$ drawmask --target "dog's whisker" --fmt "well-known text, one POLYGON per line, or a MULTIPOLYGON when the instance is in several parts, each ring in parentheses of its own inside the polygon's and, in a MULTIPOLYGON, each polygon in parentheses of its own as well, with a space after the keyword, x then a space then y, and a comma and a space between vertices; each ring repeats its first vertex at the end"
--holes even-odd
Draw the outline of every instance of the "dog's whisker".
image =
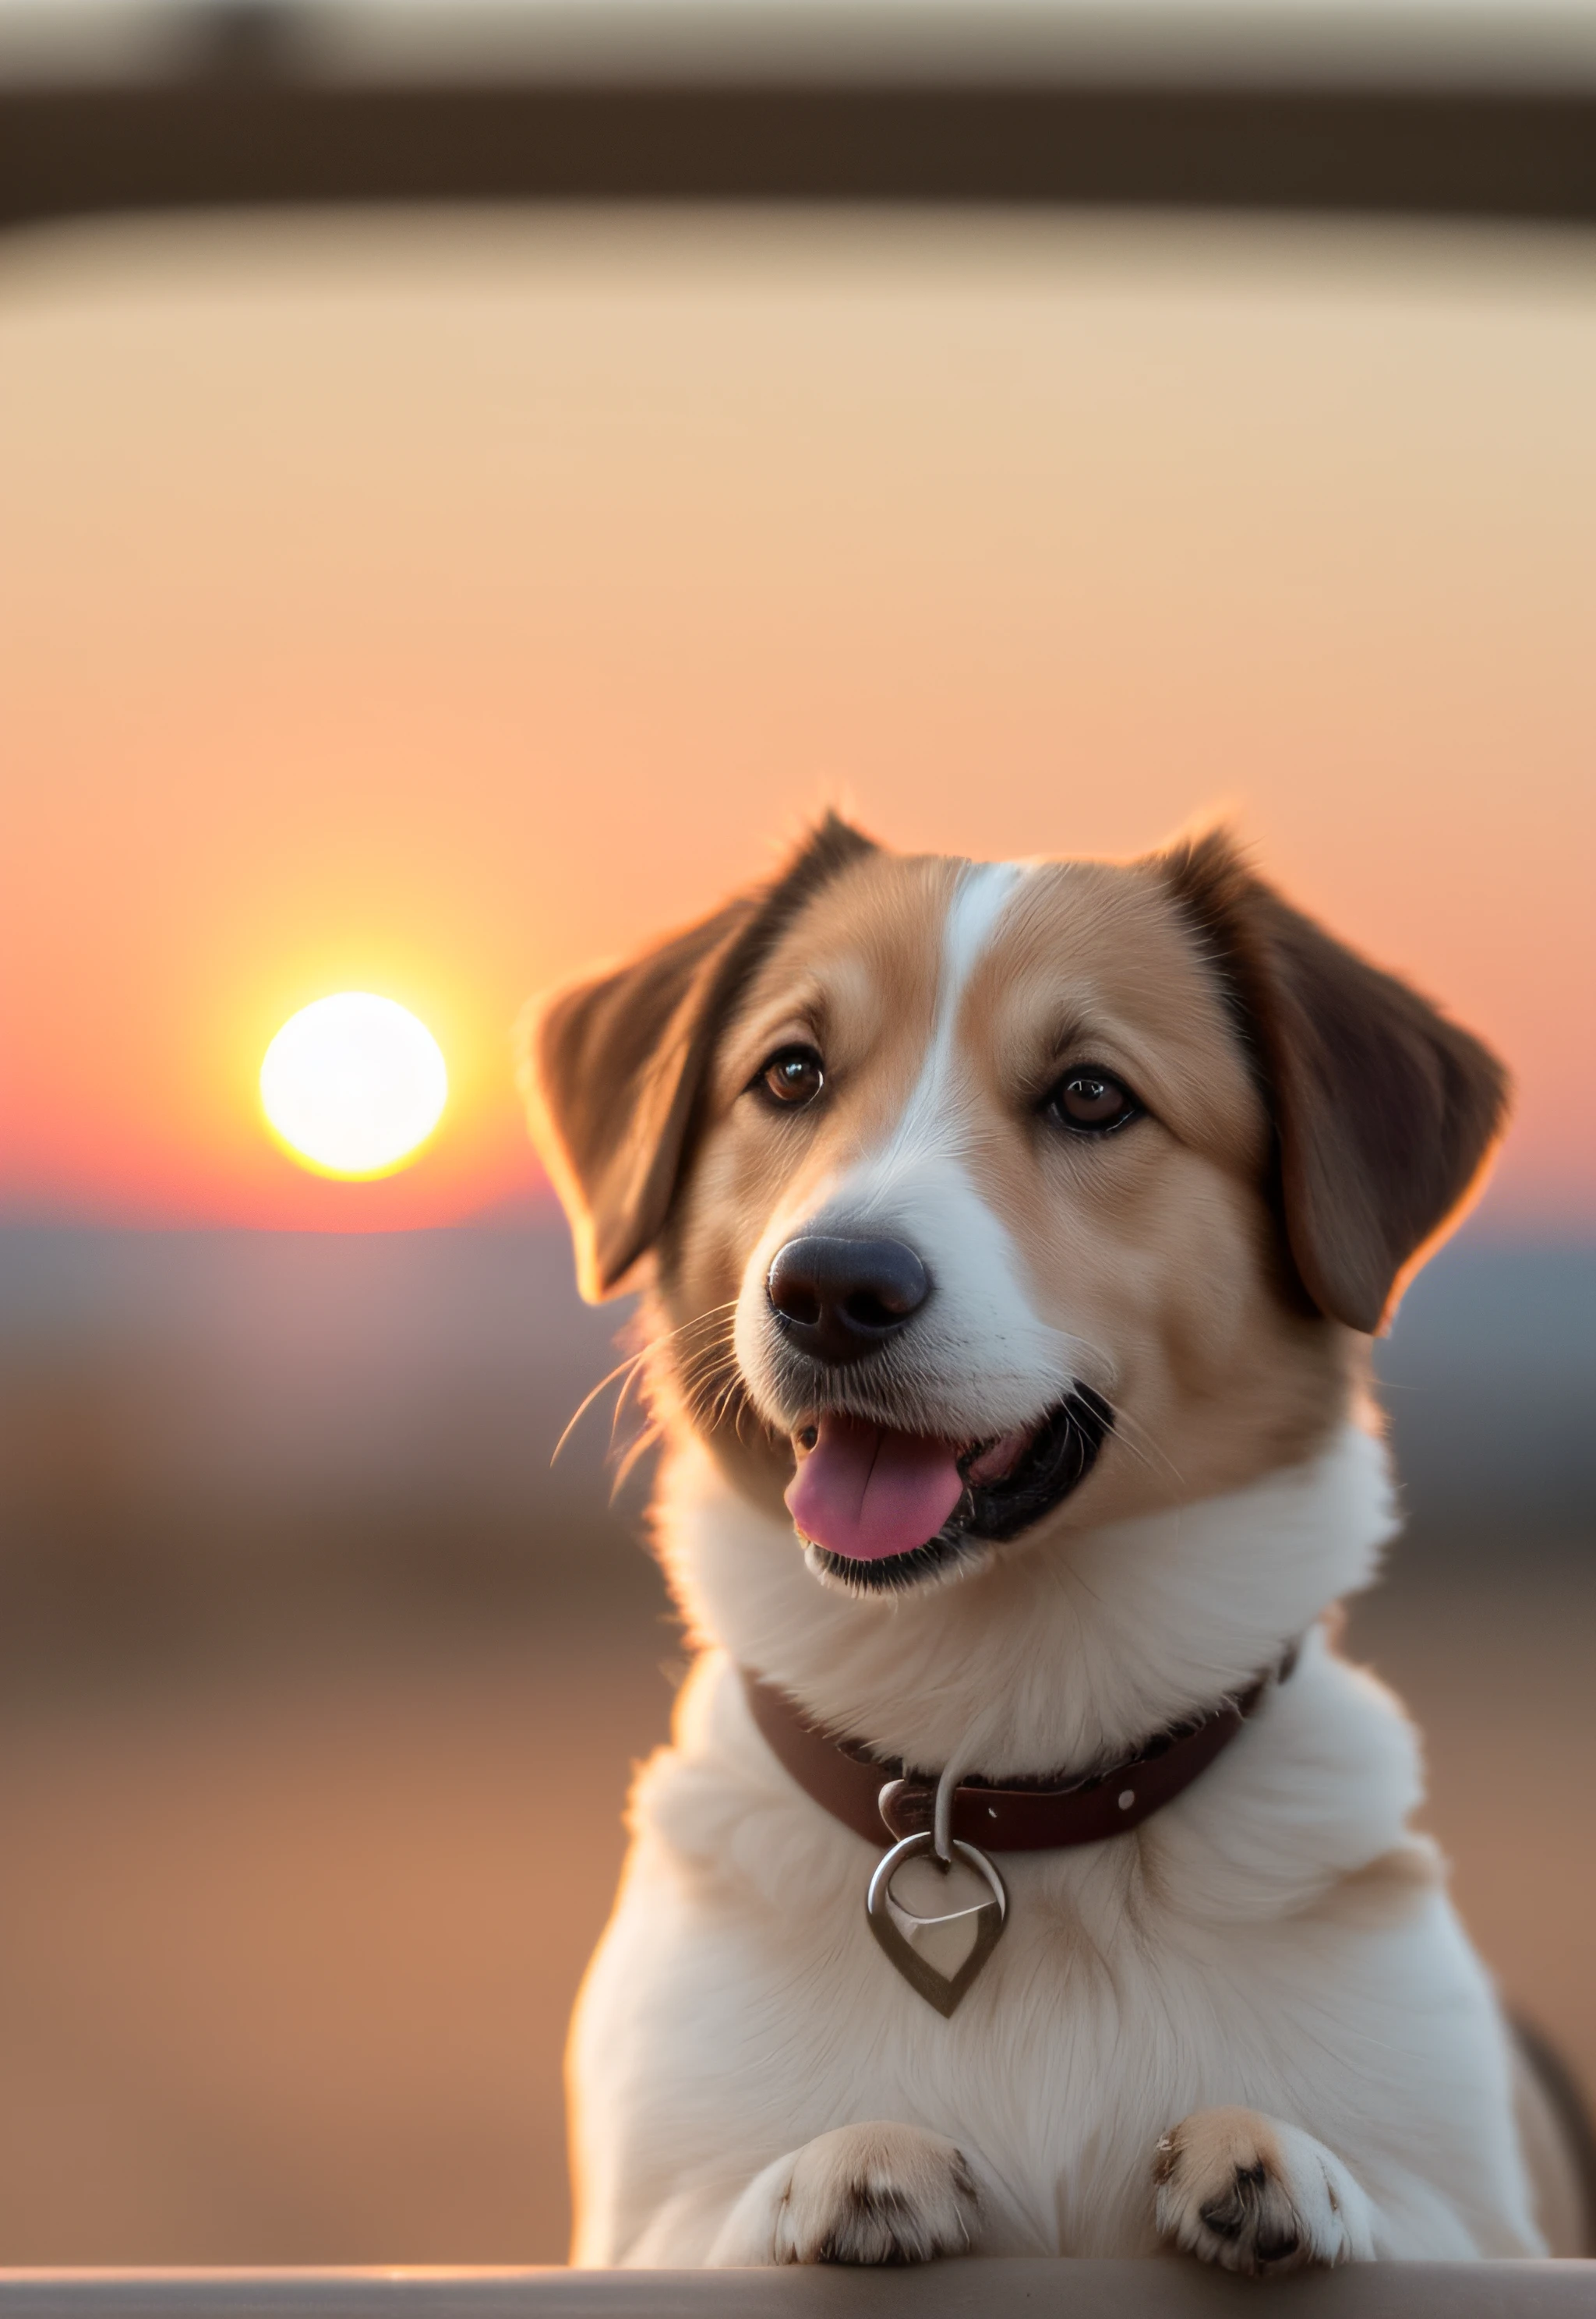
POLYGON ((684 1394, 690 1395, 699 1391, 707 1384, 713 1384, 728 1367, 736 1369, 734 1349, 728 1341, 704 1346, 678 1373, 678 1382, 684 1394))
POLYGON ((702 1348, 693 1360, 681 1374, 678 1380, 684 1402, 696 1421, 702 1422, 708 1412, 713 1423, 725 1392, 744 1389, 741 1372, 729 1335, 717 1343, 702 1348))
POLYGON ((688 1349, 688 1367, 706 1354, 717 1355, 726 1336, 725 1316, 736 1309, 735 1299, 695 1315, 672 1329, 660 1332, 643 1342, 586 1395, 563 1431, 553 1456, 557 1457, 581 1418, 608 1386, 618 1377, 623 1380, 611 1417, 610 1438, 613 1448, 616 1432, 631 1390, 668 1347, 709 1327, 717 1333, 707 1347, 688 1349))
MULTIPOLYGON (((633 1355, 615 1367, 586 1394, 564 1426, 551 1455, 550 1466, 555 1463, 582 1418, 617 1377, 627 1376, 639 1366, 645 1356, 641 1353, 633 1355)), ((623 1385, 622 1397, 626 1389, 623 1385)))
POLYGON ((1177 1487, 1185 1488, 1184 1476, 1177 1465, 1135 1418, 1116 1407, 1114 1413, 1114 1437, 1145 1470, 1150 1473, 1160 1467, 1177 1487))
POLYGON ((618 1425, 627 1406, 628 1396, 645 1373, 647 1355, 640 1353, 633 1361, 623 1382, 612 1412, 610 1426, 610 1443, 613 1449, 618 1425))
POLYGON ((709 1430, 717 1430, 724 1422, 727 1410, 735 1404, 740 1407, 745 1403, 746 1396, 743 1390, 740 1376, 734 1371, 724 1382, 712 1404, 709 1421, 709 1430))
POLYGON ((639 1461, 663 1436, 664 1427, 655 1420, 645 1425, 627 1446, 616 1468, 610 1489, 609 1502, 613 1504, 639 1461))

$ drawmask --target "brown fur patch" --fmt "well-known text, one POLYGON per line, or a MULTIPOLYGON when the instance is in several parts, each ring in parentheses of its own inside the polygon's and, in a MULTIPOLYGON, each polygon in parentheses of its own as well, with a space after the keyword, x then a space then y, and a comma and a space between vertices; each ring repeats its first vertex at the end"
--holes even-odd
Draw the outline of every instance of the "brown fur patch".
POLYGON ((664 1225, 689 1149, 704 1080, 726 1012, 784 927, 843 866, 872 850, 870 839, 829 816, 775 881, 734 899, 709 917, 650 947, 618 970, 561 992, 528 1015, 523 1029, 522 1083, 534 1138, 572 1222, 582 1295, 594 1303, 615 1292, 664 1225))
POLYGON ((1523 2021, 1513 2023, 1512 2056, 1514 2112, 1530 2180, 1536 2218, 1554 2259, 1590 2258, 1596 2254, 1596 2137, 1584 2096, 1555 2050, 1523 2021))
POLYGON ((1273 1187, 1291 1257, 1307 1294, 1321 1311, 1366 1333, 1376 1331, 1406 1273, 1471 1193, 1506 1115, 1508 1077, 1494 1055, 1410 988, 1332 939, 1250 871, 1226 835, 1217 832, 1166 857, 1162 873, 1204 942, 1251 1051, 1274 1123, 1277 1147, 1273 1187))
POLYGON ((650 1331, 668 1348, 652 1369, 651 1394, 664 1415, 695 1423, 739 1487, 761 1504, 776 1511, 793 1468, 789 1441, 757 1421, 730 1369, 730 1314, 750 1253, 780 1213, 798 1220, 821 1197, 823 1187, 885 1135, 914 1082, 934 1013, 939 932, 958 865, 870 853, 845 862, 776 939, 725 1019, 688 1183, 660 1237, 650 1331), (826 1101, 809 1116, 782 1117, 744 1096, 762 1062, 781 1044, 815 1043, 826 1057, 826 1101), (702 1315, 726 1316, 706 1348, 699 1329, 702 1315))
MULTIPOLYGON (((1028 884, 967 992, 960 1040, 972 1078, 968 1132, 984 1194, 1006 1225, 1031 1274, 1039 1310, 1112 1357, 1111 1394, 1135 1430, 1132 1456, 1158 1445, 1166 1458, 1165 1498, 1206 1496, 1312 1453, 1339 1411, 1343 1361, 1334 1337, 1277 1295, 1270 1231, 1257 1191, 1267 1152, 1267 1122, 1224 1006, 1160 880, 1138 870, 1076 863, 1043 869, 1028 884), (1132 1132, 1097 1142, 1037 1133, 1033 1103, 1069 1064, 1089 1062, 1123 1076, 1150 1113, 1132 1132)), ((1102 1520, 1158 1501, 1145 1466, 1132 1502, 1123 1459, 1108 1460, 1072 1502, 1071 1520, 1102 1520)))

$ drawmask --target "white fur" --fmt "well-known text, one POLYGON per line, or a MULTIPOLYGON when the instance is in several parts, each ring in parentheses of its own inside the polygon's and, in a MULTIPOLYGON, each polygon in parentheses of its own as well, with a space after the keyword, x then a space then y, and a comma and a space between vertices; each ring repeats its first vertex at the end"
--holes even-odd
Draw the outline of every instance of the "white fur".
MULTIPOLYGON (((1033 1422, 1076 1382, 1109 1393, 1115 1382, 1108 1356, 1048 1322, 1034 1308, 1011 1234, 980 1192, 969 1163, 971 1111, 958 1067, 957 1032, 964 993, 1023 876, 1023 865, 970 864, 963 870, 945 916, 935 1017, 922 1067, 899 1117, 879 1148, 847 1170, 800 1214, 779 1211, 744 1270, 733 1340, 743 1376, 762 1414, 780 1427, 803 1413, 785 1407, 773 1374, 778 1349, 764 1286, 777 1250, 798 1232, 902 1236, 928 1260, 935 1293, 915 1333, 911 1376, 899 1380, 893 1415, 901 1422, 907 1401, 922 1430, 969 1438, 996 1436, 1033 1422)), ((848 1378, 843 1389, 862 1414, 873 1414, 870 1380, 848 1378)))
MULTIPOLYGON (((1135 2255, 1167 2240, 1234 2268, 1270 2268, 1267 2244, 1292 2242, 1291 2260, 1538 2252, 1511 2116, 1506 2042, 1489 1986, 1447 1902, 1430 1849, 1407 1831, 1421 1788, 1414 1735, 1390 1696, 1336 1657, 1315 1622, 1329 1604, 1367 1581, 1393 1518, 1382 1446, 1350 1422, 1313 1461, 1204 1503, 998 1550, 963 1566, 958 1583, 861 1599, 816 1584, 789 1523, 752 1511, 692 1439, 674 1444, 655 1504, 661 1549, 703 1650, 679 1704, 673 1743, 643 1769, 633 1801, 634 1842, 616 1912, 583 1988, 571 2047, 581 2263, 687 2264, 990 2252, 1135 2255), (1089 1847, 1002 1858, 1011 1903, 1005 1935, 955 2018, 945 2021, 898 1979, 868 1932, 862 1896, 878 1853, 808 1799, 773 1759, 748 1716, 736 1666, 771 1677, 830 1725, 918 1766, 1020 1777, 1111 1760, 1180 1718, 1243 1689, 1305 1634, 1300 1663, 1203 1778, 1136 1831, 1089 1847), (1214 2231, 1215 2199, 1251 2152, 1268 2153, 1254 2239, 1214 2231)), ((935 1288, 897 1360, 892 1409, 870 1410, 869 1376, 845 1371, 834 1391, 862 1412, 966 1440, 1036 1421, 1076 1380, 1112 1388, 1105 1357, 1035 1310, 1013 1238, 978 1188, 956 1034, 967 986, 1024 872, 1005 865, 963 873, 946 914, 935 1022, 918 1080, 894 1127, 800 1214, 779 1215, 746 1265, 735 1340, 743 1376, 765 1418, 789 1425, 765 1284, 775 1249, 796 1229, 897 1232, 923 1254, 935 1288)))
POLYGON ((680 1701, 673 1743, 644 1768, 633 1802, 635 1841, 616 1912, 583 1989, 571 2047, 582 2263, 677 2264, 779 2259, 780 2188, 816 2138, 879 2121, 909 2132, 909 2176, 921 2179, 927 2136, 962 2152, 979 2193, 978 2248, 992 2252, 1146 2254, 1157 2244, 1153 2171, 1159 2138, 1195 2115, 1238 2103, 1285 2127, 1304 2211, 1342 2169, 1361 2197, 1347 2252, 1441 2258, 1538 2252, 1510 2107, 1506 2044, 1488 1983, 1406 1823, 1421 1791, 1415 1740, 1395 1701, 1310 1631, 1299 1666, 1203 1779, 1132 1836, 1066 1852, 1004 1856, 1010 1921, 982 1977, 951 2022, 901 1983, 868 1934, 861 1898, 876 1853, 807 1798, 770 1755, 745 1711, 735 1659, 787 1682, 828 1716, 929 1764, 976 1739, 983 1770, 1036 1773, 1129 1741, 1254 1672, 1323 1604, 1368 1574, 1391 1520, 1379 1445, 1350 1428, 1312 1466, 1202 1505, 1081 1536, 1060 1556, 999 1557, 960 1589, 858 1603, 816 1588, 789 1529, 740 1504, 696 1447, 672 1461, 660 1513, 663 1546, 700 1628, 714 1635, 680 1701), (1393 1910, 1321 1908, 1348 1874, 1405 1845, 1419 1873, 1393 1910))
MULTIPOLYGON (((956 1155, 926 1138, 910 1153, 893 1150, 851 1170, 802 1226, 815 1232, 901 1237, 927 1253, 935 1286, 889 1412, 902 1421, 909 1399, 921 1430, 968 1438, 997 1435, 1032 1422, 1078 1380, 1108 1393, 1114 1380, 1105 1356, 1040 1317, 1027 1297, 1010 1236, 956 1155)), ((798 1227, 780 1223, 766 1235, 747 1271, 739 1302, 735 1344, 756 1407, 777 1426, 790 1425, 801 1412, 785 1407, 772 1376, 777 1344, 763 1286, 777 1250, 798 1227)), ((861 1414, 874 1414, 870 1379, 854 1375, 842 1388, 861 1414)))
POLYGON ((1025 874, 1022 865, 1007 863, 968 864, 961 870, 944 918, 935 1021, 919 1076, 881 1160, 886 1170, 928 1142, 935 1147, 946 1133, 957 1073, 957 1033, 960 1006, 972 976, 992 943, 1005 911, 1025 874))

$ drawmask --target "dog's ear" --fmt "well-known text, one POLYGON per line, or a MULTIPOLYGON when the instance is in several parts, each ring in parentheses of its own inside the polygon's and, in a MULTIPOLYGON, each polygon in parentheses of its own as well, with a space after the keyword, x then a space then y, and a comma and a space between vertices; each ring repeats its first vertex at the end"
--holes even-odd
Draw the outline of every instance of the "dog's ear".
POLYGON ((712 916, 660 942, 613 972, 563 990, 529 1009, 523 1029, 520 1074, 533 1136, 572 1223, 581 1293, 591 1303, 615 1294, 663 1229, 689 1155, 699 1101, 720 1024, 737 994, 804 902, 850 862, 874 850, 871 839, 829 814, 775 880, 734 898, 712 916))
POLYGON ((1436 1235, 1474 1184, 1506 1116, 1508 1076, 1493 1054, 1400 979, 1377 970, 1298 912, 1251 871, 1222 830, 1177 848, 1158 862, 1222 979, 1274 1120, 1278 1201, 1288 1252, 1310 1299, 1323 1313, 1368 1334, 1376 1331, 1412 1261, 1436 1235))

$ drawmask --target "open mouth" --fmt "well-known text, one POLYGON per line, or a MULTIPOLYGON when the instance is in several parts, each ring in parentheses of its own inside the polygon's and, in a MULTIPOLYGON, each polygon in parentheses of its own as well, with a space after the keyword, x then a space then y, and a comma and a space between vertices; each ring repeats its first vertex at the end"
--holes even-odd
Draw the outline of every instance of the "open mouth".
POLYGON ((796 1529, 821 1571, 861 1592, 904 1588, 969 1556, 977 1547, 1014 1538, 1053 1511, 1087 1475, 1114 1423, 1111 1406, 1089 1387, 1077 1385, 1032 1428, 996 1439, 964 1443, 901 1431, 834 1411, 823 1412, 794 1435, 798 1469, 785 1498, 796 1529))

